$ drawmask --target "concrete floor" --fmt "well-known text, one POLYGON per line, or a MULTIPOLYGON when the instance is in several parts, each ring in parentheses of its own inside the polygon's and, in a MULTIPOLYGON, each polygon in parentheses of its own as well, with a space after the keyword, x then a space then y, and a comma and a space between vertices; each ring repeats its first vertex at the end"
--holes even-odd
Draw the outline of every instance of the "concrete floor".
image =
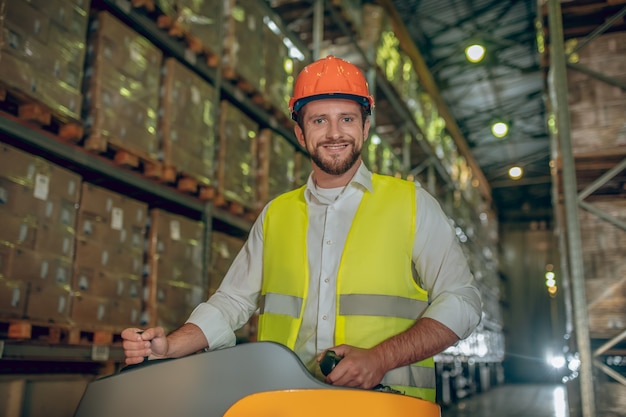
POLYGON ((486 392, 477 394, 469 398, 459 401, 455 404, 442 409, 442 417, 569 417, 567 402, 566 391, 564 387, 559 385, 550 385, 511 384, 495 387, 486 392))

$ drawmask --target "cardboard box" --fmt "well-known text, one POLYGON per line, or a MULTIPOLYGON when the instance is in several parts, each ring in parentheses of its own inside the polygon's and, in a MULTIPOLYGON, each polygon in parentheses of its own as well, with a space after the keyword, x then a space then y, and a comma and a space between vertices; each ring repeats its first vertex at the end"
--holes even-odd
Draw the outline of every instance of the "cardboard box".
POLYGON ((120 247, 112 247, 88 240, 77 240, 76 245, 75 265, 92 268, 98 270, 105 270, 110 273, 122 274, 127 275, 141 276, 143 271, 143 252, 139 251, 129 251, 128 249, 120 247))
POLYGON ((71 283, 72 273, 72 259, 23 248, 15 248, 13 253, 11 273, 10 276, 12 279, 35 283, 39 285, 51 285, 54 283, 68 285, 71 283))
POLYGON ((106 270, 80 265, 77 265, 74 271, 72 289, 82 294, 104 297, 115 299, 139 299, 142 295, 141 281, 139 276, 123 275, 112 273, 106 270))
POLYGON ((72 301, 71 291, 69 285, 58 284, 52 283, 53 284, 31 285, 28 294, 26 306, 26 316, 30 319, 35 321, 56 322, 68 322, 70 318, 70 309, 72 301))
POLYGON ((121 328, 132 327, 138 327, 142 325, 141 321, 142 315, 142 307, 141 300, 137 299, 114 299, 110 301, 110 306, 109 325, 116 326, 121 328))
POLYGON ((23 0, 5 0, 5 5, 4 16, 7 22, 20 22, 20 26, 27 35, 34 37, 44 42, 48 39, 50 20, 46 14, 38 10, 27 2, 23 0))
POLYGON ((25 312, 27 289, 27 283, 22 281, 0 278, 0 317, 7 318, 22 318, 25 312))
POLYGON ((214 175, 215 123, 213 119, 214 112, 215 90, 208 82, 173 58, 169 58, 164 61, 163 74, 163 83, 159 129, 162 139, 163 162, 168 166, 175 167, 177 171, 196 178, 205 185, 212 184, 214 175))
POLYGON ((236 202, 247 208, 255 208, 256 202, 257 138, 259 128, 258 124, 229 102, 223 101, 220 117, 218 167, 218 191, 227 201, 236 202))
POLYGON ((89 326, 100 327, 110 324, 111 304, 109 298, 84 294, 73 296, 70 316, 72 321, 79 326, 89 326))
MULTIPOLYGON (((80 202, 79 215, 83 216, 86 214, 100 218, 114 230, 120 231, 126 227, 146 228, 147 216, 147 204, 127 197, 123 195, 89 183, 84 183, 82 187, 82 192, 80 202)), ((81 236, 79 228, 79 236, 81 236)))
POLYGON ((37 227, 35 220, 31 218, 24 218, 8 214, 2 216, 2 226, 0 229, 0 241, 26 248, 33 249, 36 247, 37 227))

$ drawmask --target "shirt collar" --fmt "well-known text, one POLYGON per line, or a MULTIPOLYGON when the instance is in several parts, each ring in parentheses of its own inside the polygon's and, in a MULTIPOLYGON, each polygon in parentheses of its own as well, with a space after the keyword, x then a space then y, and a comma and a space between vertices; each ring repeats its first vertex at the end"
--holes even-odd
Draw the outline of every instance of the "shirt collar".
MULTIPOLYGON (((368 169, 362 161, 357 171, 351 180, 347 187, 356 187, 373 193, 372 172, 368 169)), ((312 177, 311 173, 308 178, 305 193, 305 197, 307 201, 310 201, 311 197, 314 197, 319 200, 318 196, 316 194, 316 187, 312 177)))

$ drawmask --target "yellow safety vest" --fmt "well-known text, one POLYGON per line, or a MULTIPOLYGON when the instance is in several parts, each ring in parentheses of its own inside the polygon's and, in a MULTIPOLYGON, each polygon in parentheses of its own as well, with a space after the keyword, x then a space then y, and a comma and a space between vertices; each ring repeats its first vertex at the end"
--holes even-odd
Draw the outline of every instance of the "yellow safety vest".
MULTIPOLYGON (((415 187, 413 183, 391 177, 373 174, 373 193, 364 193, 347 237, 337 276, 335 344, 347 344, 363 348, 370 348, 412 326, 428 304, 428 293, 415 282, 412 275, 412 250, 415 228, 415 187)), ((259 319, 259 340, 274 341, 293 349, 301 326, 309 284, 309 274, 306 239, 308 224, 307 206, 304 196, 305 186, 274 199, 268 208, 264 222, 264 253, 263 280, 261 292, 261 313, 259 319)), ((408 366, 395 369, 387 373, 384 383, 406 394, 435 401, 435 384, 434 359, 430 358, 408 366)))

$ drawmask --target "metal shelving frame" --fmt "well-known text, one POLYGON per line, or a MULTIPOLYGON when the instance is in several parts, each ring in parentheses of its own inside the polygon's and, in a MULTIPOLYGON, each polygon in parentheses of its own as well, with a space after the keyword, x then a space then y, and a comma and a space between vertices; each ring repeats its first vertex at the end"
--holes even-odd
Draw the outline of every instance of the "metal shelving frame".
POLYGON ((597 413, 597 404, 593 380, 594 368, 606 374, 622 385, 626 385, 626 378, 600 361, 599 357, 606 354, 615 346, 626 339, 626 330, 592 351, 590 336, 589 314, 587 306, 579 213, 579 208, 588 211, 618 228, 626 231, 626 223, 601 210, 585 200, 626 168, 626 157, 587 186, 582 191, 578 192, 576 165, 571 143, 571 128, 568 101, 567 68, 584 73, 598 80, 626 90, 626 83, 613 77, 590 69, 582 65, 569 62, 568 57, 587 45, 626 15, 626 6, 617 12, 583 39, 573 51, 565 52, 562 8, 559 0, 547 0, 548 19, 550 36, 550 67, 553 83, 552 106, 555 111, 558 134, 552 136, 552 148, 560 155, 562 162, 562 206, 564 213, 560 214, 559 192, 556 188, 553 193, 554 205, 557 212, 555 217, 560 224, 559 245, 563 253, 563 270, 570 278, 573 324, 581 362, 580 377, 580 394, 583 417, 595 417, 597 413))

